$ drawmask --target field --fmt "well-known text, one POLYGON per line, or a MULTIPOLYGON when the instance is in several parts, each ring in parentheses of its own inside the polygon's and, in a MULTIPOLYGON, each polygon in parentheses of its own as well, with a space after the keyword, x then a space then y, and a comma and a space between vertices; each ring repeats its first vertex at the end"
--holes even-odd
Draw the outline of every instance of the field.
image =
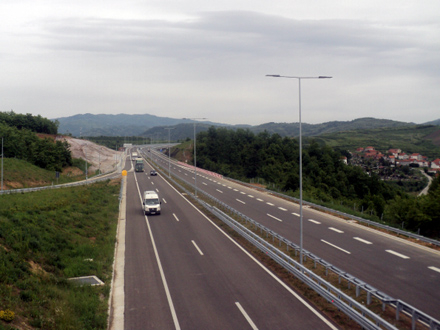
MULTIPOLYGON (((76 167, 65 168, 57 180, 55 172, 46 170, 22 160, 13 158, 4 158, 3 163, 3 190, 12 189, 27 188, 39 186, 46 186, 59 183, 60 184, 67 183, 80 180, 85 179, 85 173, 76 167)), ((79 162, 74 159, 74 162, 78 162, 82 166, 84 166, 84 162, 79 162)))
POLYGON ((107 329, 108 300, 112 275, 112 267, 118 214, 120 181, 115 180, 77 187, 46 190, 23 194, 0 195, 0 329, 107 329), (68 278, 95 275, 104 282, 104 286, 78 286, 69 281, 68 278))

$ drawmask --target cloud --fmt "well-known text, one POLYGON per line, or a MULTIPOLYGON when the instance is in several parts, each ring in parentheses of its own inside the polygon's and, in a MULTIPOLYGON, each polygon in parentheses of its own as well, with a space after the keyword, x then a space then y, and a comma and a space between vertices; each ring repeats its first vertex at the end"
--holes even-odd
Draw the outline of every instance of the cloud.
MULTIPOLYGON (((293 114, 297 105, 297 82, 265 78, 265 74, 302 75, 310 76, 329 75, 335 77, 328 81, 307 81, 302 90, 305 113, 304 121, 313 123, 334 120, 348 120, 366 116, 420 122, 436 119, 435 115, 440 97, 436 89, 439 84, 440 34, 439 23, 431 18, 406 20, 396 19, 372 21, 365 18, 322 18, 306 19, 298 15, 239 10, 204 10, 171 15, 118 15, 113 11, 98 16, 98 9, 88 16, 80 15, 81 2, 70 16, 65 14, 57 18, 55 14, 35 17, 15 31, 14 44, 0 55, 10 66, 2 68, 1 76, 13 78, 0 80, 0 87, 5 95, 2 106, 7 110, 14 107, 25 112, 36 112, 51 118, 78 113, 147 113, 172 117, 206 117, 210 120, 235 124, 239 123, 256 124, 272 121, 289 122, 298 120, 293 114)), ((160 4, 154 2, 156 11, 160 13, 160 4)), ((306 11, 306 7, 296 5, 299 11, 306 11)), ((263 4, 255 2, 256 9, 263 4)))

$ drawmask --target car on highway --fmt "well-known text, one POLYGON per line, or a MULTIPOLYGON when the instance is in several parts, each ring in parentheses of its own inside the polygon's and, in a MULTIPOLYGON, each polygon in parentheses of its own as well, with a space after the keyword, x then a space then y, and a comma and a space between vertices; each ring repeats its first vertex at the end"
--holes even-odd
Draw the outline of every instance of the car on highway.
POLYGON ((151 170, 153 171, 150 171, 150 176, 157 176, 157 172, 155 170, 151 170))
POLYGON ((145 215, 150 214, 160 214, 161 212, 161 202, 158 194, 154 191, 145 191, 143 197, 143 211, 145 215))

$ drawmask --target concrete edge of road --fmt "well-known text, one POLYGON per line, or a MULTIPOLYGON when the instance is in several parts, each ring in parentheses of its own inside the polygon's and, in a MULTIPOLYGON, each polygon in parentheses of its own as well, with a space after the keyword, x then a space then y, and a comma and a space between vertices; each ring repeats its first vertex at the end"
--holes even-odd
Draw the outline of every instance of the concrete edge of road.
POLYGON ((116 240, 114 256, 112 282, 109 297, 108 324, 108 330, 119 330, 124 329, 125 298, 124 287, 125 285, 124 280, 125 258, 125 236, 126 214, 126 200, 127 178, 125 175, 122 180, 122 194, 119 209, 118 226, 117 224, 116 240))

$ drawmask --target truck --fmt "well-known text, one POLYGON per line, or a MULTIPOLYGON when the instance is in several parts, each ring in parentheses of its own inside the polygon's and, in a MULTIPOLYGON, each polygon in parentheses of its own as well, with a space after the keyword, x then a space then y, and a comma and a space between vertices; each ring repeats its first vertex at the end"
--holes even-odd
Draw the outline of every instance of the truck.
POLYGON ((139 157, 137 159, 136 157, 135 164, 135 171, 138 172, 143 172, 144 170, 144 168, 143 159, 139 157))
POLYGON ((161 202, 158 194, 154 191, 144 191, 143 198, 143 211, 145 215, 152 214, 158 214, 158 216, 161 212, 161 202))
POLYGON ((132 152, 131 156, 133 161, 135 161, 138 157, 138 156, 137 152, 132 152))

